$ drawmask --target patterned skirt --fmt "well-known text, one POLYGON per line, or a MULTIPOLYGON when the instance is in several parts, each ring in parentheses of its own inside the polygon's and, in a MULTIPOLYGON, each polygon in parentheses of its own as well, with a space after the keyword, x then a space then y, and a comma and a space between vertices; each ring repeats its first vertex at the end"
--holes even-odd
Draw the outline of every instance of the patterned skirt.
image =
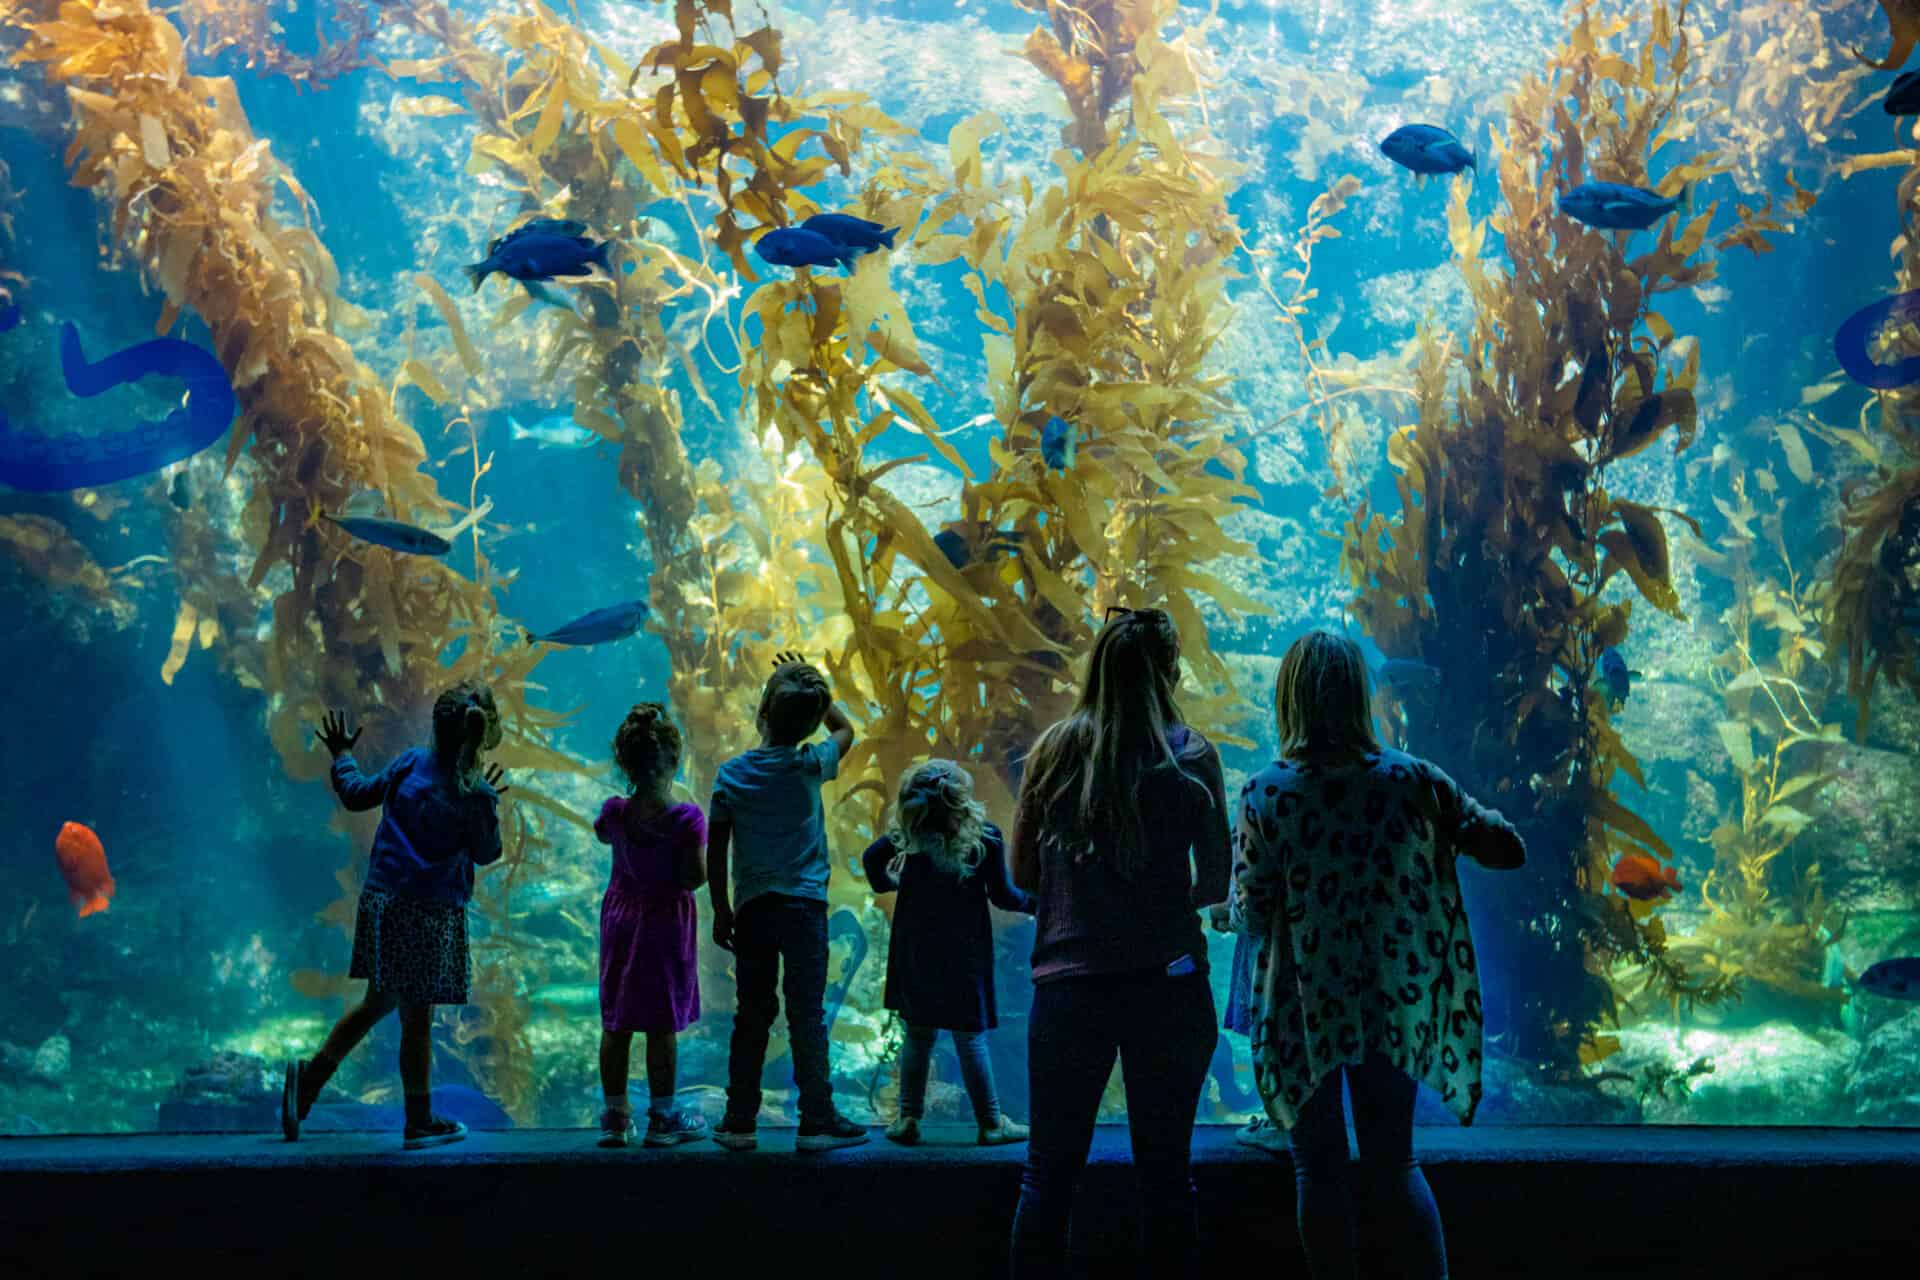
POLYGON ((439 903, 395 895, 381 890, 364 889, 359 899, 349 977, 369 981, 371 991, 383 992, 404 1002, 431 1004, 465 1004, 469 997, 469 952, 465 904, 439 903))

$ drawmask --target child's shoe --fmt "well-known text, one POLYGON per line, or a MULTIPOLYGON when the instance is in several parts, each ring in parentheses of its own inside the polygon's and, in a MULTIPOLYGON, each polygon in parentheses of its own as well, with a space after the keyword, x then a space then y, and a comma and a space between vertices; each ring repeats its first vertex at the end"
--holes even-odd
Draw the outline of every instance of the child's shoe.
POLYGON ((1029 1136, 1029 1128, 1002 1116, 991 1126, 981 1126, 978 1135, 979 1145, 986 1146, 1004 1145, 1026 1141, 1029 1136))
POLYGON ((885 1136, 888 1140, 904 1146, 915 1146, 921 1142, 920 1121, 918 1117, 900 1116, 886 1129, 885 1136))
POLYGON ((463 1123, 434 1115, 424 1125, 408 1125, 405 1131, 403 1146, 407 1150, 414 1150, 457 1142, 463 1139, 469 1131, 463 1123))
POLYGON ((301 1064, 297 1058, 287 1062, 285 1067, 280 1112, 281 1123, 284 1137, 289 1141, 296 1141, 300 1135, 299 1095, 301 1064))
POLYGON ((631 1111, 618 1111, 608 1108, 602 1111, 600 1119, 600 1137, 597 1145, 602 1148, 623 1148, 629 1145, 634 1125, 631 1111))
POLYGON ((644 1144, 648 1147, 666 1147, 700 1140, 709 1136, 708 1124, 705 1118, 685 1109, 676 1109, 663 1113, 650 1113, 644 1144))
POLYGON ((756 1121, 752 1119, 741 1119, 728 1115, 723 1118, 719 1126, 712 1130, 711 1136, 717 1145, 730 1150, 741 1151, 757 1149, 756 1121))
POLYGON ((1278 1153, 1288 1148, 1288 1139, 1286 1133, 1279 1129, 1266 1115, 1257 1115, 1235 1133, 1235 1140, 1241 1144, 1272 1153, 1278 1153))
POLYGON ((850 1121, 836 1111, 823 1121, 802 1120, 796 1140, 796 1151, 816 1152, 863 1145, 871 1140, 866 1128, 850 1121))

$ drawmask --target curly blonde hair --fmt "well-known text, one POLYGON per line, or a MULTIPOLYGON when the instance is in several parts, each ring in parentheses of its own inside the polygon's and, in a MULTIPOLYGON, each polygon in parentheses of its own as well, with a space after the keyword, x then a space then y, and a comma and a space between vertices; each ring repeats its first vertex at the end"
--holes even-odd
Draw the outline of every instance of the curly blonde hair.
POLYGON ((972 776, 958 764, 945 759, 931 759, 911 769, 901 781, 888 835, 896 851, 887 871, 897 879, 911 854, 926 856, 938 867, 964 878, 976 871, 984 854, 986 807, 974 797, 972 776))

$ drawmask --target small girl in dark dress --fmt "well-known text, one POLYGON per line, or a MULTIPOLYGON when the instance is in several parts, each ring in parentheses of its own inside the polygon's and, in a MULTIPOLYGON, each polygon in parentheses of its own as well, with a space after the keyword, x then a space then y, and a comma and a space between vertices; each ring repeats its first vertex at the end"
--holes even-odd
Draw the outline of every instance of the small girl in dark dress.
POLYGON ((350 752, 361 734, 349 731, 343 713, 328 713, 317 736, 333 757, 332 785, 349 812, 382 808, 357 909, 349 977, 369 983, 362 1001, 340 1018, 315 1056, 286 1065, 281 1113, 284 1136, 293 1141, 317 1097, 344 1057, 396 1007, 401 1019, 400 1069, 405 1097, 404 1147, 414 1149, 460 1140, 466 1126, 431 1113, 431 1031, 434 1005, 467 1003, 470 976, 466 907, 473 894, 475 867, 496 862, 503 853, 496 806, 505 788, 497 765, 482 772, 480 754, 499 745, 502 728, 492 692, 483 685, 464 681, 441 694, 433 709, 433 747, 408 750, 375 775, 364 775, 350 752))
POLYGON ((874 894, 900 892, 892 923, 884 1001, 908 1026, 901 1052, 899 1115, 885 1135, 902 1146, 918 1144, 932 1053, 940 1030, 951 1032, 983 1146, 1024 1141, 1029 1130, 1001 1114, 984 1033, 998 1025, 993 973, 993 939, 988 903, 1010 912, 1033 913, 1033 898, 1010 884, 1001 831, 985 820, 985 809, 973 796, 972 777, 954 762, 935 759, 915 767, 901 782, 892 830, 864 851, 864 868, 874 894))
POLYGON ((601 1074, 605 1107, 601 1120, 601 1147, 625 1147, 634 1125, 627 1092, 632 1035, 645 1034, 649 1113, 644 1145, 661 1148, 708 1137, 707 1121, 695 1113, 676 1107, 677 1034, 700 1018, 697 960, 697 923, 692 890, 705 881, 706 821, 697 804, 672 802, 671 785, 680 763, 683 739, 662 704, 645 702, 630 709, 613 743, 615 760, 633 788, 628 795, 608 798, 594 826, 597 837, 612 848, 611 875, 601 908, 601 1074))

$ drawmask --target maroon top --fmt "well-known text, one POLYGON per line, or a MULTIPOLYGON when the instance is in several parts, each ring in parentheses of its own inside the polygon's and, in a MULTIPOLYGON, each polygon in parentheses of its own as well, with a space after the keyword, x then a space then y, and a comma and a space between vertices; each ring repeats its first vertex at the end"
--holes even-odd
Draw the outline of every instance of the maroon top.
POLYGON ((1194 872, 1189 853, 1209 822, 1224 822, 1224 814, 1209 814, 1220 773, 1217 754, 1201 733, 1176 725, 1168 742, 1188 774, 1184 777, 1167 768, 1148 773, 1141 783, 1140 809, 1147 821, 1149 844, 1146 858, 1130 880, 1119 875, 1103 847, 1081 859, 1044 816, 1027 828, 1038 837, 1037 933, 1032 958, 1032 979, 1035 985, 1067 978, 1161 970, 1189 956, 1196 972, 1207 971, 1207 950, 1194 897, 1194 872))

